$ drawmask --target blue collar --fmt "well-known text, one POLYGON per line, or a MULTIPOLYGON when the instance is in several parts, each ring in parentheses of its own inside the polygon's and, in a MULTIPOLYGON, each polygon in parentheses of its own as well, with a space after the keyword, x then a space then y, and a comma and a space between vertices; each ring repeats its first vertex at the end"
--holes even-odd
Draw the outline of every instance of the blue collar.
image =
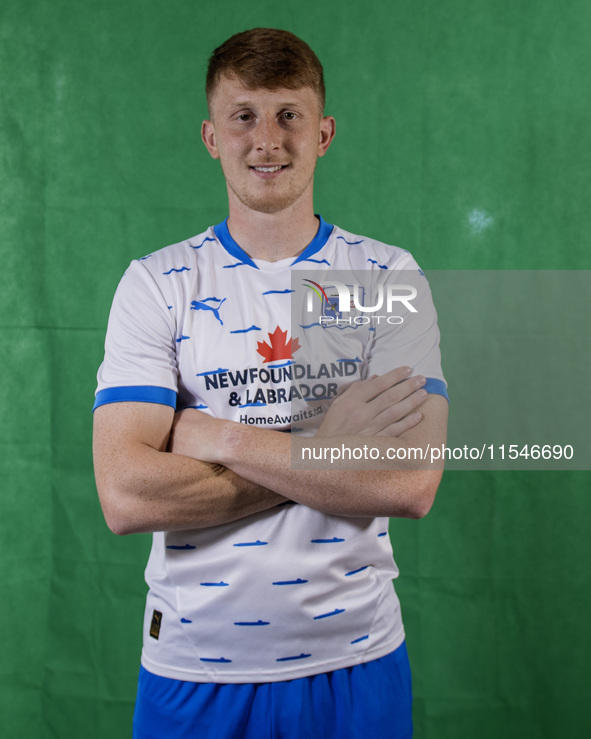
MULTIPOLYGON (((227 224, 227 218, 224 221, 213 227, 216 236, 222 245, 228 253, 241 262, 258 270, 258 267, 248 254, 240 247, 230 234, 227 224)), ((333 229, 333 225, 326 223, 321 216, 316 215, 320 222, 318 230, 314 238, 297 258, 293 262, 291 266, 306 260, 323 248, 327 241, 333 229)))

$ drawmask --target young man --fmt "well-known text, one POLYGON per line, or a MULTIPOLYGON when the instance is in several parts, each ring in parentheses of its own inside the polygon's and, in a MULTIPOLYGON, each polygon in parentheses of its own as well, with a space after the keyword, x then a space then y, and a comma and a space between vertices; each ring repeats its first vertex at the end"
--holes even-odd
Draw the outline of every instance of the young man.
MULTIPOLYGON (((318 367, 297 363, 304 337, 290 336, 291 272, 321 264, 340 270, 418 269, 408 252, 348 233, 313 215, 313 178, 317 159, 326 153, 336 132, 334 118, 325 115, 322 67, 309 47, 290 32, 256 28, 232 37, 212 53, 207 78, 209 117, 202 125, 202 139, 212 157, 220 160, 228 191, 229 219, 194 237, 133 262, 120 283, 113 303, 95 405, 95 466, 98 490, 106 520, 114 533, 156 532, 146 574, 149 587, 134 732, 135 737, 331 737, 382 736, 406 738, 412 733, 410 682, 399 603, 390 582, 397 574, 387 534, 388 516, 421 517, 430 509, 442 472, 437 469, 409 470, 400 465, 388 470, 291 469, 290 398, 306 395, 296 376, 321 377, 318 367)), ((440 371, 437 326, 432 321, 417 339, 405 338, 404 361, 414 366, 394 368, 390 349, 366 330, 339 331, 339 360, 323 370, 331 379, 330 400, 319 407, 314 440, 352 444, 361 434, 382 452, 444 443, 447 413, 446 388, 440 371)))

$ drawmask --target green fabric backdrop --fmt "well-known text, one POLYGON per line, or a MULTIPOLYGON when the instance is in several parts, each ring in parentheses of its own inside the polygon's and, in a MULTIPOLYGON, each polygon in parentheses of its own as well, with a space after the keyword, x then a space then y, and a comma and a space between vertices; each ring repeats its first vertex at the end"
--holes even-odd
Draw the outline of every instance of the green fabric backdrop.
MULTIPOLYGON (((91 465, 91 407, 109 306, 117 281, 131 259, 198 232, 227 215, 222 177, 198 140, 205 111, 202 89, 205 63, 211 49, 234 32, 259 25, 288 28, 308 40, 326 66, 329 112, 337 117, 337 139, 317 171, 317 209, 330 222, 410 249, 425 269, 589 269, 591 5, 585 0, 407 0, 348 2, 305 0, 203 3, 196 0, 51 0, 4 0, 0 6, 0 225, 2 266, 0 291, 1 533, 0 590, 4 615, 0 655, 0 723, 10 739, 129 737, 140 646, 148 536, 116 537, 107 530, 96 498, 91 465)), ((399 585, 414 672, 416 736, 420 739, 573 738, 591 736, 590 678, 589 473, 453 472, 445 477, 433 510, 425 520, 392 522, 393 543, 402 574, 399 585)), ((550 393, 569 379, 566 366, 550 393)))

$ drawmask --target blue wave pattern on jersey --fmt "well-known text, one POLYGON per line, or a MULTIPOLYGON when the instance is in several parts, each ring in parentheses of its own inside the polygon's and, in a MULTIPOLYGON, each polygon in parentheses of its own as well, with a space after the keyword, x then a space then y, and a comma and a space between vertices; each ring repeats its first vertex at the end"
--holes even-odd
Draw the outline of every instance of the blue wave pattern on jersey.
POLYGON ((196 373, 196 376, 204 376, 218 374, 229 372, 229 368, 221 368, 221 367, 216 370, 212 370, 199 373, 196 373))
POLYGON ((215 238, 211 237, 205 237, 201 243, 197 245, 194 245, 189 243, 189 246, 194 249, 198 249, 202 247, 207 241, 214 242, 217 240, 215 238))
POLYGON ((161 273, 164 275, 170 275, 173 273, 181 273, 185 271, 190 271, 190 268, 184 266, 180 268, 171 268, 169 271, 161 273))
POLYGON ((241 266, 249 266, 251 265, 247 265, 243 262, 238 262, 233 264, 223 265, 224 270, 225 269, 229 269, 241 266))
POLYGON ((270 290, 262 293, 263 296, 277 294, 286 294, 295 293, 295 290, 289 289, 285 289, 283 290, 270 290))
MULTIPOLYGON (((346 608, 336 608, 329 612, 323 613, 311 618, 318 621, 340 615, 346 612, 346 608)), ((264 626, 271 625, 271 622, 260 619, 256 621, 238 621, 232 623, 237 626, 243 627, 264 626)), ((310 658, 312 653, 302 653, 298 655, 292 655, 276 658, 275 662, 285 662, 310 658)), ((295 580, 282 580, 271 583, 276 586, 284 586, 305 584, 309 581, 300 577, 295 580)), ((346 540, 336 536, 331 539, 320 539, 310 540, 314 543, 338 543, 346 540)), ((222 581, 218 582, 204 582, 200 584, 205 587, 228 587, 228 583, 222 581)), ((200 658, 204 662, 230 663, 233 661, 223 657, 221 658, 200 658)), ((234 544, 234 546, 259 546, 269 544, 258 540, 253 542, 242 542, 234 544)), ((369 634, 365 634, 350 641, 349 645, 356 645, 369 639, 369 634)), ((350 576, 361 572, 368 569, 369 565, 366 565, 355 570, 345 573, 345 576, 350 576)), ((182 618, 181 623, 193 623, 188 619, 182 618)), ((385 532, 377 535, 379 536, 385 535, 385 532)))
POLYGON ((315 539, 311 540, 311 543, 327 544, 334 543, 340 543, 345 541, 345 539, 341 538, 339 538, 335 536, 331 539, 315 539))
POLYGON ((310 257, 300 260, 300 261, 305 262, 312 262, 318 264, 325 264, 331 267, 331 263, 326 259, 325 258, 321 260, 315 259, 314 259, 310 257))
POLYGON ((344 613, 346 609, 339 609, 337 608, 333 610, 333 611, 319 615, 314 617, 314 620, 317 620, 326 618, 330 617, 344 613))
POLYGON ((181 337, 176 339, 176 342, 179 343, 183 341, 183 340, 187 340, 191 338, 189 336, 181 335, 181 337))
POLYGON ((345 573, 345 577, 351 576, 358 573, 368 569, 369 565, 365 565, 365 566, 359 568, 355 570, 345 573))
POLYGON ((226 298, 221 299, 212 297, 198 301, 194 299, 191 303, 191 310, 198 310, 211 311, 222 326, 223 322, 220 317, 219 312, 222 305, 226 300, 226 298), (218 303, 217 307, 207 304, 210 302, 216 302, 218 303))
POLYGON ((371 263, 375 264, 381 269, 387 270, 388 268, 388 266, 379 264, 376 260, 369 258, 366 260, 371 263))
POLYGON ((308 583, 309 581, 305 579, 299 578, 297 580, 281 581, 277 581, 272 583, 272 585, 277 586, 297 585, 302 584, 308 583))
POLYGON ((243 329, 239 329, 233 330, 228 333, 233 334, 247 333, 253 331, 259 331, 263 330, 259 327, 253 324, 249 328, 243 329))
POLYGON ((239 626, 263 626, 270 625, 270 622, 259 620, 255 622, 234 622, 234 625, 239 626))
MULTIPOLYGON (((330 611, 311 617, 314 621, 322 621, 345 613, 347 609, 337 607, 330 611)), ((272 625, 270 621, 259 619, 255 621, 236 621, 232 624, 239 627, 251 627, 272 625)), ((273 582, 273 586, 286 586, 303 585, 309 582, 306 578, 299 577, 294 580, 281 580, 273 582)), ((303 652, 298 655, 290 655, 274 659, 277 663, 295 661, 310 658, 312 654, 303 652)), ((239 542, 232 545, 237 547, 252 546, 264 546, 269 543, 265 541, 258 540, 246 542, 239 542)), ((310 542, 320 544, 345 542, 344 538, 336 536, 330 539, 314 539, 310 542)), ((201 662, 222 663, 230 663, 234 661, 225 657, 211 658, 201 658, 201 662)), ((203 582, 199 584, 204 587, 229 587, 229 584, 222 580, 218 582, 203 582)), ((364 634, 348 642, 352 646, 369 640, 369 634, 364 634)), ((369 569, 369 564, 356 569, 345 573, 345 576, 351 576, 369 569)), ((181 617, 181 623, 192 624, 191 620, 181 617)), ((386 532, 377 535, 382 537, 386 532)), ((186 546, 174 548, 186 548, 186 546)))
POLYGON ((185 544, 183 545, 167 545, 166 549, 179 550, 185 550, 187 551, 196 549, 195 545, 185 544))
POLYGON ((310 654, 301 653, 300 655, 284 657, 275 659, 278 662, 282 662, 303 659, 313 656, 310 654))
POLYGON ((346 244, 351 245, 358 245, 364 243, 364 240, 362 239, 358 241, 349 241, 342 236, 337 236, 337 240, 343 240, 346 244))
POLYGON ((317 326, 318 327, 322 327, 320 323, 319 322, 315 322, 310 324, 304 325, 300 324, 299 327, 304 330, 312 328, 317 326))
POLYGON ((241 547, 260 546, 264 546, 268 545, 268 542, 257 540, 258 541, 250 542, 242 542, 233 544, 234 547, 241 547))

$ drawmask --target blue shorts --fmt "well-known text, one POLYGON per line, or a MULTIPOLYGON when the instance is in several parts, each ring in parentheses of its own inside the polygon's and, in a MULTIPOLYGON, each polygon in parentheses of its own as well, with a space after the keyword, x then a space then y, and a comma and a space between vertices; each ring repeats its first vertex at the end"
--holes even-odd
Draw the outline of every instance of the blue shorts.
POLYGON ((141 667, 134 719, 133 739, 299 739, 306 737, 328 739, 364 739, 376 737, 387 739, 410 739, 412 735, 411 705, 412 701, 410 671, 405 643, 385 657, 355 666, 309 677, 279 682, 244 684, 224 684, 187 682, 156 676, 141 667))

